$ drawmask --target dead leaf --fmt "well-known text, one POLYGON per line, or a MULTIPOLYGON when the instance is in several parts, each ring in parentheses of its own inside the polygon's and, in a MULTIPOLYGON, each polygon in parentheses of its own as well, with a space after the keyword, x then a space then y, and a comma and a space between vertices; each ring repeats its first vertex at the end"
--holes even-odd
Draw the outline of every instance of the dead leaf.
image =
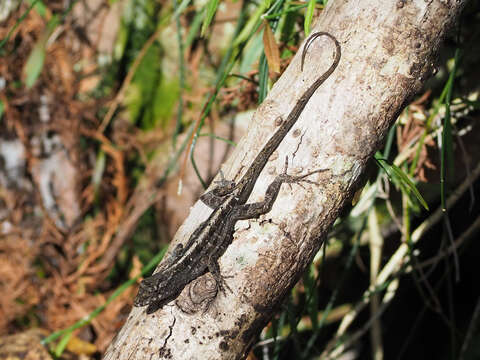
POLYGON ((95 345, 80 339, 77 337, 72 337, 69 341, 66 347, 67 350, 75 354, 80 355, 91 355, 98 351, 97 347, 95 345))
POLYGON ((263 37, 264 49, 268 64, 270 69, 278 74, 280 71, 280 58, 279 49, 277 44, 273 33, 269 25, 268 21, 265 21, 264 32, 263 37))

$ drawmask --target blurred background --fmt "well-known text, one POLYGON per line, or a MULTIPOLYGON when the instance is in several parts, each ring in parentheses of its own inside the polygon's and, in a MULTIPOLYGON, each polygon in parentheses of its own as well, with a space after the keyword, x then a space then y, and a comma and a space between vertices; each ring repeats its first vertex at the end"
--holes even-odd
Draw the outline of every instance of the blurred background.
MULTIPOLYGON (((290 61, 325 5, 321 0, 234 1, 92 0, 0 0, 0 359, 15 351, 35 354, 36 358, 98 359, 128 315, 142 275, 150 275, 194 201, 202 193, 247 127, 252 113, 290 61)), ((480 135, 479 128, 480 2, 472 0, 439 54, 436 74, 398 118, 385 146, 372 163, 364 187, 333 228, 326 250, 322 250, 272 322, 264 329, 249 357, 253 359, 307 359, 335 357, 345 359, 480 359, 479 215, 480 135)))

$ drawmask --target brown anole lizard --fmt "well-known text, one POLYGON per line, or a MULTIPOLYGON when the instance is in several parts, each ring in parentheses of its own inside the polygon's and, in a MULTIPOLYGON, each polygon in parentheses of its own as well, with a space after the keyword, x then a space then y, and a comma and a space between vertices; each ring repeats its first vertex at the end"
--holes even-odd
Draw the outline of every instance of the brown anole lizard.
POLYGON ((185 287, 189 283, 208 271, 213 275, 220 289, 226 286, 224 279, 220 273, 218 260, 224 253, 233 240, 234 228, 237 221, 255 218, 270 211, 283 183, 311 182, 304 178, 314 173, 320 172, 325 170, 317 170, 301 176, 291 176, 286 174, 286 165, 285 171, 277 176, 267 189, 264 201, 256 203, 246 203, 260 174, 271 156, 296 122, 312 95, 325 80, 333 73, 341 58, 341 48, 337 39, 332 35, 326 32, 316 32, 309 37, 304 47, 302 54, 301 66, 302 70, 306 53, 312 41, 321 36, 327 36, 334 42, 336 49, 333 63, 302 95, 281 125, 260 151, 238 184, 222 179, 215 188, 200 198, 205 204, 214 209, 210 216, 195 229, 185 244, 177 245, 168 259, 162 263, 156 273, 142 281, 134 305, 139 307, 148 305, 146 312, 150 314, 176 298, 185 287))

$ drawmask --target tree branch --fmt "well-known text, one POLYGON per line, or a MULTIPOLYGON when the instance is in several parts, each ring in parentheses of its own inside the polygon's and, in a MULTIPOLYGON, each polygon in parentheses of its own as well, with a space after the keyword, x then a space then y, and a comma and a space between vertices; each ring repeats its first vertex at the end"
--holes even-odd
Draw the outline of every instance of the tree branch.
MULTIPOLYGON (((347 1, 331 0, 314 30, 332 33, 342 44, 342 57, 336 70, 314 94, 297 122, 266 165, 249 199, 249 203, 261 201, 268 186, 282 170, 286 155, 290 159, 289 174, 298 175, 319 169, 330 169, 312 176, 311 180, 319 184, 284 185, 271 211, 257 219, 238 221, 234 240, 220 260, 221 271, 232 291, 218 294, 208 308, 201 300, 210 298, 212 281, 208 273, 188 285, 178 300, 147 316, 144 308, 133 308, 124 326, 107 351, 104 359, 235 359, 245 357, 260 331, 300 277, 319 249, 331 226, 345 204, 349 202, 359 184, 360 177, 368 161, 381 145, 389 128, 408 102, 431 74, 436 53, 446 32, 458 17, 466 1, 419 0, 390 2, 377 0, 347 1)), ((256 112, 248 132, 222 169, 227 179, 234 179, 237 173, 246 171, 254 158, 278 126, 278 118, 285 118, 303 93, 332 63, 335 47, 329 39, 319 38, 310 46, 302 73, 300 66, 302 48, 256 112)), ((198 201, 175 237, 171 249, 179 242, 185 241, 211 210, 198 201)))

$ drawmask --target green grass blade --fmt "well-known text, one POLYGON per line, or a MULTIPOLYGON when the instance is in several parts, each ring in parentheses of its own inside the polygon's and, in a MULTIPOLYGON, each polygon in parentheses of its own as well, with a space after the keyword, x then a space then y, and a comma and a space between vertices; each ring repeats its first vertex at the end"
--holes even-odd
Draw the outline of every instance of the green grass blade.
POLYGON ((72 331, 67 332, 61 339, 55 348, 54 353, 57 358, 61 356, 67 345, 73 333, 73 329, 72 331))
POLYGON ((384 159, 380 158, 375 158, 380 167, 383 168, 393 183, 397 184, 401 189, 406 191, 407 193, 411 192, 423 207, 427 210, 429 210, 428 205, 418 190, 415 185, 410 179, 406 173, 402 171, 399 167, 395 165, 390 163, 384 159))
POLYGON ((458 48, 455 53, 453 68, 449 76, 446 87, 447 89, 445 100, 445 105, 446 109, 443 124, 441 158, 441 177, 440 181, 441 187, 441 202, 443 211, 446 211, 446 192, 447 170, 453 169, 453 160, 452 137, 451 112, 451 101, 454 81, 460 54, 460 50, 458 48))
POLYGON ((428 205, 418 190, 415 185, 410 179, 406 173, 402 171, 399 167, 391 163, 391 167, 394 173, 409 190, 414 194, 416 198, 420 203, 426 210, 430 210, 429 209, 428 205))
POLYGON ((197 12, 192 21, 190 27, 188 34, 186 37, 185 42, 185 48, 189 48, 193 42, 193 41, 197 35, 202 23, 203 19, 203 12, 197 12))
POLYGON ((316 3, 316 0, 309 0, 305 16, 304 24, 304 28, 305 36, 307 38, 310 33, 310 29, 313 19, 314 12, 316 3))
POLYGON ((48 40, 50 36, 59 23, 60 19, 56 16, 53 16, 51 20, 48 23, 43 33, 34 46, 23 68, 23 75, 25 86, 29 89, 33 86, 40 75, 42 71, 46 55, 46 49, 48 40))
POLYGON ((106 165, 106 155, 104 151, 100 150, 98 153, 96 160, 94 169, 92 177, 92 182, 94 189, 95 198, 97 198, 100 185, 102 180, 106 165))
POLYGON ((42 18, 46 19, 48 9, 44 2, 40 0, 27 0, 27 3, 30 5, 35 5, 35 10, 42 18))
POLYGON ((269 69, 265 54, 263 53, 261 56, 260 60, 259 69, 259 82, 258 103, 260 104, 263 102, 267 95, 268 91, 268 81, 269 69))
POLYGON ((290 6, 287 8, 279 12, 278 12, 263 16, 263 19, 267 20, 276 19, 282 16, 292 12, 296 12, 297 10, 302 9, 306 7, 308 7, 308 5, 293 5, 295 6, 290 6))
POLYGON ((201 175, 198 167, 195 160, 194 153, 194 152, 198 137, 198 134, 196 134, 193 139, 192 144, 190 150, 190 158, 192 165, 193 169, 195 172, 199 181, 204 189, 207 189, 208 185, 205 181, 201 175))
POLYGON ((258 29, 262 22, 262 17, 264 13, 268 8, 269 0, 264 0, 259 6, 253 14, 249 16, 248 20, 245 25, 234 40, 233 46, 237 46, 247 41, 258 29))
POLYGON ((390 155, 394 139, 395 139, 396 135, 396 133, 397 123, 395 123, 390 129, 388 133, 386 142, 384 148, 383 154, 383 158, 388 158, 390 155))
POLYGON ((201 36, 204 36, 206 31, 210 24, 216 12, 218 6, 219 0, 209 0, 206 6, 205 14, 205 18, 202 27, 201 32, 201 36))
POLYGON ((198 137, 202 137, 207 136, 212 138, 218 140, 222 141, 228 144, 229 145, 234 146, 238 145, 233 141, 223 137, 221 137, 213 133, 203 133, 198 135, 200 136, 198 137))
POLYGON ((23 70, 23 74, 25 86, 29 89, 33 86, 40 75, 43 68, 44 63, 46 54, 46 46, 48 35, 44 34, 37 42, 34 46, 24 66, 23 70))
POLYGON ((314 274, 315 272, 315 267, 312 262, 307 270, 304 275, 303 280, 306 292, 307 297, 307 301, 306 305, 308 314, 310 318, 312 325, 312 330, 317 332, 318 326, 318 296, 315 278, 314 274))
MULTIPOLYGON (((183 95, 185 87, 185 75, 184 52, 184 48, 182 36, 182 28, 179 17, 175 16, 176 29, 179 52, 179 88, 178 101, 176 123, 175 130, 173 136, 172 147, 175 148, 176 146, 177 137, 181 130, 182 126, 183 108, 184 104, 183 99, 183 95)), ((178 6, 178 0, 173 0, 174 3, 175 13, 180 9, 183 4, 187 5, 190 0, 185 0, 178 6)))
POLYGON ((0 41, 0 50, 7 43, 10 38, 12 34, 17 28, 20 24, 23 21, 33 8, 40 0, 34 0, 27 9, 21 16, 17 21, 14 26, 10 29, 5 38, 0 41))
POLYGON ((184 0, 180 3, 181 4, 177 6, 177 4, 175 1, 175 12, 173 13, 173 17, 175 18, 179 18, 179 15, 183 13, 183 12, 189 4, 190 2, 190 0, 184 0))

